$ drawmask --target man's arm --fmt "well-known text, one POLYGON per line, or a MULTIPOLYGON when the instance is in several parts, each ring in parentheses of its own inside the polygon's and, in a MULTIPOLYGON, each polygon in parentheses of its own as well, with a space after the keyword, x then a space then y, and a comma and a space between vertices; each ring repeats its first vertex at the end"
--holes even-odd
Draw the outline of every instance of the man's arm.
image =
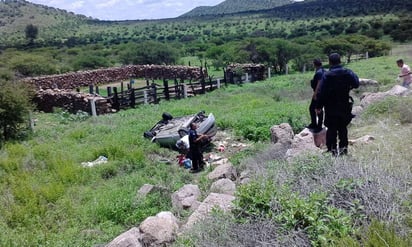
POLYGON ((351 89, 356 88, 358 88, 360 84, 358 76, 352 71, 351 72, 353 79, 352 83, 351 84, 351 89))

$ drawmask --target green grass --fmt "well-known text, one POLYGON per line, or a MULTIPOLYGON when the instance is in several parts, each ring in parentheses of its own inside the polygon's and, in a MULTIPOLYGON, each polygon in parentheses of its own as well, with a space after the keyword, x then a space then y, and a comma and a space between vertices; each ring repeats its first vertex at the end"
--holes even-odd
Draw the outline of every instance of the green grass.
MULTIPOLYGON (((274 77, 266 81, 246 84, 240 86, 232 85, 201 96, 178 101, 162 102, 157 105, 147 105, 113 114, 96 117, 68 118, 62 111, 51 114, 35 113, 36 124, 32 138, 20 143, 7 143, 0 151, 0 246, 92 246, 106 243, 131 227, 137 225, 148 216, 152 216, 161 211, 171 210, 170 193, 176 191, 184 184, 200 182, 207 194, 208 181, 204 178, 197 179, 175 164, 176 152, 158 146, 143 137, 143 133, 159 120, 163 112, 168 112, 175 116, 190 114, 203 110, 214 113, 219 129, 233 132, 238 139, 256 143, 255 147, 267 146, 270 139, 269 130, 271 126, 285 122, 290 123, 295 132, 299 132, 309 120, 308 108, 311 91, 309 84, 313 72, 274 77), (144 199, 137 199, 136 191, 145 183, 163 186, 168 190, 164 193, 155 193, 144 199), (93 160, 102 155, 106 156, 109 162, 98 167, 83 168, 80 163, 93 160), (172 165, 164 164, 164 159, 172 160, 172 165)), ((362 76, 372 75, 368 68, 379 68, 374 75, 377 80, 398 69, 390 66, 393 56, 357 62, 353 69, 362 76)), ((349 134, 358 136, 368 133, 379 133, 379 122, 371 127, 365 116, 364 122, 355 123, 349 134)), ((234 162, 238 164, 255 155, 258 150, 252 148, 243 155, 238 153, 234 158, 234 162)), ((316 208, 317 199, 307 200, 300 197, 295 197, 303 207, 316 208)), ((317 171, 321 166, 312 167, 303 160, 296 172, 307 166, 307 173, 317 171)), ((388 143, 380 157, 390 159, 390 152, 395 152, 388 143)), ((360 159, 367 156, 374 145, 359 151, 360 159)), ((401 163, 389 163, 395 168, 404 161, 400 159, 401 163)), ((316 223, 316 227, 322 227, 322 223, 316 223)), ((397 135, 402 132, 398 127, 397 135)))

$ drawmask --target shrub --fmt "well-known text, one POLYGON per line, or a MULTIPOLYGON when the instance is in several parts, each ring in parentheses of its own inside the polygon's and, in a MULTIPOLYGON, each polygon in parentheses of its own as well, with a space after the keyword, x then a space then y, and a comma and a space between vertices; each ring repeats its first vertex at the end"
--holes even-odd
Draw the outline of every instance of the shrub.
POLYGON ((352 222, 350 215, 343 211, 328 204, 328 199, 325 193, 312 193, 306 198, 291 192, 285 187, 276 187, 271 181, 261 182, 253 182, 243 186, 239 189, 235 213, 242 215, 244 219, 256 219, 261 217, 274 220, 280 225, 290 230, 296 230, 300 229, 306 231, 313 244, 324 244, 329 243, 331 238, 345 236, 353 233, 352 222))
POLYGON ((4 82, 0 82, 0 132, 1 130, 0 139, 0 144, 3 139, 6 141, 12 139, 17 138, 27 130, 27 125, 23 124, 28 122, 31 106, 29 102, 29 92, 25 86, 20 83, 4 82))
POLYGON ((36 76, 52 74, 58 73, 56 67, 51 60, 46 57, 37 55, 21 55, 23 56, 16 57, 11 60, 11 69, 24 76, 36 76))
POLYGON ((76 60, 74 61, 73 66, 74 70, 79 70, 96 69, 104 67, 108 67, 112 64, 106 59, 95 55, 80 55, 82 56, 78 56, 76 60))
POLYGON ((403 124, 412 123, 412 99, 409 97, 386 97, 384 100, 374 103, 367 108, 364 114, 366 118, 375 119, 377 115, 381 115, 386 116, 391 119, 398 119, 402 125, 403 124))

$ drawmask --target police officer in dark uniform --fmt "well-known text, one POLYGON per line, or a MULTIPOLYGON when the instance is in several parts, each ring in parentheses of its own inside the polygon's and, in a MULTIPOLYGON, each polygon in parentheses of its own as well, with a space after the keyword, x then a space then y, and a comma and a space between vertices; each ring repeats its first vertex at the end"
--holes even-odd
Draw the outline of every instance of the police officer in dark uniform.
POLYGON ((313 132, 318 132, 322 130, 323 120, 323 111, 317 113, 315 107, 316 109, 316 100, 318 88, 319 85, 324 73, 324 68, 322 67, 322 63, 320 59, 313 59, 313 64, 316 70, 313 78, 311 81, 311 87, 313 90, 313 94, 309 108, 310 118, 311 116, 311 123, 306 127, 309 129, 315 131, 313 132))
POLYGON ((203 168, 203 157, 201 149, 202 142, 209 137, 206 135, 198 134, 196 130, 198 126, 197 127, 196 123, 191 123, 190 125, 190 129, 188 134, 189 138, 189 155, 192 160, 192 167, 190 171, 192 173, 196 173, 202 170, 203 168))
POLYGON ((359 77, 352 71, 342 67, 341 62, 340 55, 336 53, 332 53, 329 57, 330 70, 324 73, 317 93, 316 110, 319 113, 324 107, 325 115, 325 119, 324 123, 327 127, 326 140, 327 151, 332 153, 335 156, 348 153, 348 133, 347 126, 351 121, 353 117, 351 112, 352 108, 351 98, 349 94, 351 89, 359 87, 359 77), (339 144, 336 142, 339 136, 339 144))

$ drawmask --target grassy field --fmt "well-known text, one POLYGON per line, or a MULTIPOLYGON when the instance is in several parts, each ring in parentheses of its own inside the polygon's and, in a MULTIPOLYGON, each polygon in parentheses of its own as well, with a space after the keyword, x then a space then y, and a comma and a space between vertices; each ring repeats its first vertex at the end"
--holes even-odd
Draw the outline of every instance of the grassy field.
MULTIPOLYGON (((273 158, 265 161, 263 153, 270 149, 269 141, 270 137, 269 129, 272 125, 289 122, 297 134, 309 121, 308 107, 311 90, 309 84, 313 72, 273 77, 265 81, 236 86, 232 85, 205 95, 178 101, 162 102, 157 105, 148 105, 114 114, 95 117, 75 117, 60 111, 52 114, 35 113, 36 125, 30 139, 20 143, 7 143, 0 152, 0 246, 92 246, 106 243, 129 228, 137 225, 147 217, 162 211, 171 209, 170 194, 188 183, 198 183, 205 197, 211 184, 202 173, 198 178, 174 164, 168 166, 163 160, 174 160, 178 153, 160 147, 143 138, 143 133, 159 120, 163 112, 168 112, 175 116, 190 114, 203 110, 214 113, 220 131, 230 131, 237 139, 253 144, 250 150, 235 155, 230 159, 239 169, 250 168, 251 164, 267 167, 271 172, 265 177, 275 181, 274 172, 282 167, 273 158), (170 192, 153 194, 143 200, 136 199, 136 192, 145 183, 163 186, 170 192), (107 157, 109 162, 95 168, 84 168, 80 163, 94 160, 101 155, 107 157)), ((400 179, 398 184, 405 186, 397 189, 401 197, 406 190, 404 180, 411 180, 410 154, 412 113, 401 105, 411 106, 410 98, 386 101, 352 123, 349 137, 354 138, 368 134, 376 136, 376 141, 364 147, 350 147, 351 159, 345 167, 365 167, 365 176, 373 175, 369 167, 378 167, 381 174, 400 179), (393 106, 393 111, 378 110, 388 105, 393 106)), ((394 86, 398 70, 395 62, 399 54, 403 54, 406 62, 412 61, 412 56, 394 49, 392 56, 359 61, 348 65, 361 77, 374 79, 382 83, 381 91, 394 86)), ((411 223, 405 215, 411 204, 411 198, 400 197, 394 200, 397 215, 378 214, 369 216, 383 222, 389 222, 403 227, 401 233, 410 232, 411 223)), ((325 166, 339 163, 308 158, 292 164, 299 172, 304 167, 313 167, 314 163, 325 166)), ((386 195, 386 189, 397 188, 393 187, 382 188, 382 195, 386 195)), ((181 239, 178 244, 189 243, 181 239)), ((212 242, 213 238, 204 239, 212 242)), ((348 179, 353 175, 348 173, 348 179)))

